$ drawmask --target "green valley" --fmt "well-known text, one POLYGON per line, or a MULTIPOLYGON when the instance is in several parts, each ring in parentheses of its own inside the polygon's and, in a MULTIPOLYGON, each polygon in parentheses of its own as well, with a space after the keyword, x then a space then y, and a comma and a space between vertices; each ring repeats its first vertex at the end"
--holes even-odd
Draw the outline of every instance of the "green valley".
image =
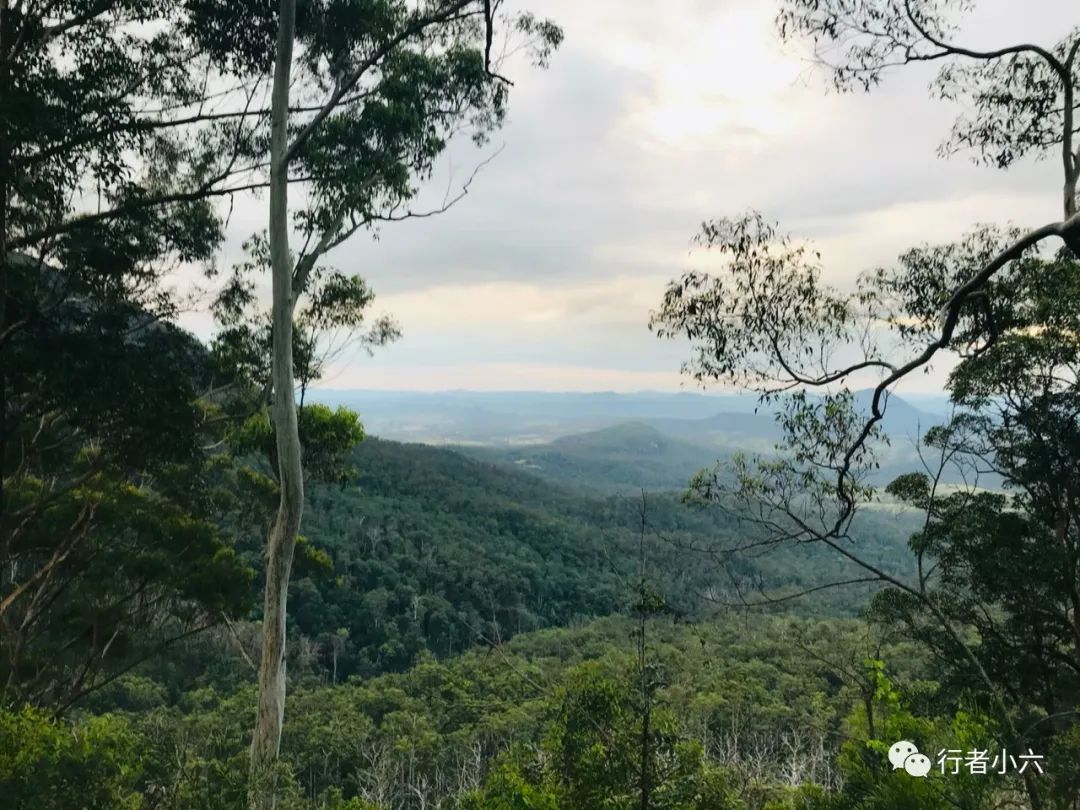
MULTIPOLYGON (((425 650, 446 657, 482 641, 625 611, 633 595, 642 531, 641 495, 613 495, 556 484, 516 468, 473 459, 449 449, 368 439, 353 452, 356 480, 345 487, 323 486, 312 492, 305 536, 312 546, 328 555, 332 568, 297 579, 293 586, 293 619, 300 633, 325 641, 345 628, 348 641, 336 642, 341 673, 370 674, 407 667, 425 650)), ((749 534, 729 515, 682 505, 679 492, 645 493, 645 546, 649 573, 672 606, 689 619, 709 616, 709 595, 736 600, 735 583, 752 593, 788 594, 827 584, 849 570, 828 548, 775 549, 769 553, 722 555, 712 552, 744 543, 749 534)), ((915 525, 914 515, 868 512, 860 523, 861 544, 871 557, 900 576, 908 573, 907 535, 915 525)), ((824 591, 799 602, 798 611, 844 615, 855 613, 868 591, 824 591)))
POLYGON ((0 810, 1080 810, 1080 17, 1076 0, 666 0, 0 0, 0 810))

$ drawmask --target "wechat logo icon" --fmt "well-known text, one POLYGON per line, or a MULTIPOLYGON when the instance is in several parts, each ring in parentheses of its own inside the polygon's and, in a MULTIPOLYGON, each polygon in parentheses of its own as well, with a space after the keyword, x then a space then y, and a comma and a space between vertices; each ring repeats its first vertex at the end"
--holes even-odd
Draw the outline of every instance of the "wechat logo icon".
POLYGON ((931 762, 930 758, 920 753, 915 744, 910 741, 903 740, 895 743, 889 748, 888 759, 894 770, 902 769, 911 776, 919 778, 926 777, 931 769, 931 762))

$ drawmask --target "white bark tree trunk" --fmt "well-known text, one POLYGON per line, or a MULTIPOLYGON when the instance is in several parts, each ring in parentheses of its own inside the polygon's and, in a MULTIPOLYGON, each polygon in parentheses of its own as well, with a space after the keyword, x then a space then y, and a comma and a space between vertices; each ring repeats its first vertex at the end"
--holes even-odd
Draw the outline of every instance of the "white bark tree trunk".
POLYGON ((280 490, 279 507, 268 538, 264 603, 262 655, 258 675, 258 707, 252 742, 249 806, 252 810, 274 810, 278 801, 276 773, 286 693, 286 617, 288 586, 303 506, 302 463, 294 392, 292 345, 294 300, 288 232, 288 107, 296 12, 296 0, 281 0, 272 94, 269 236, 273 295, 272 401, 280 490))

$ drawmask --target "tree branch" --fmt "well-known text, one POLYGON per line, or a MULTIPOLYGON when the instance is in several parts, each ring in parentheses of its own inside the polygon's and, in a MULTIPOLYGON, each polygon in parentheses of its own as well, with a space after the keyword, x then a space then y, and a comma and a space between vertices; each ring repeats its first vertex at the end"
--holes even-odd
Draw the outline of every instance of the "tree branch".
POLYGON ((357 66, 337 87, 330 97, 312 119, 307 122, 295 136, 285 153, 286 164, 294 157, 316 130, 337 108, 343 99, 353 88, 366 72, 387 57, 399 45, 433 25, 447 22, 459 16, 462 9, 470 5, 473 0, 456 0, 453 4, 438 13, 419 17, 392 37, 371 55, 357 66))

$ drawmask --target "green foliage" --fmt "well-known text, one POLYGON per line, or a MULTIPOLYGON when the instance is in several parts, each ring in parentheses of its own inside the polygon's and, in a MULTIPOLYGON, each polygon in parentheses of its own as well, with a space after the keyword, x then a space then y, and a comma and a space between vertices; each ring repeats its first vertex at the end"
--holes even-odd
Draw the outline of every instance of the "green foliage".
POLYGON ((941 64, 931 88, 936 97, 962 103, 965 112, 959 116, 941 150, 945 155, 969 151, 976 162, 1004 169, 1030 154, 1041 158, 1054 153, 1070 120, 1062 110, 1068 104, 1067 84, 1075 86, 1077 66, 1073 57, 1078 34, 1074 28, 1048 48, 1021 47, 986 53, 966 51, 960 43, 963 16, 977 5, 973 0, 924 0, 917 5, 886 0, 850 3, 839 0, 783 0, 777 22, 782 39, 809 38, 818 54, 830 53, 830 60, 821 62, 835 87, 842 91, 871 90, 892 70, 929 61, 941 64))
MULTIPOLYGON (((357 472, 354 486, 310 486, 304 532, 312 544, 332 557, 336 580, 306 581, 299 571, 290 598, 292 626, 308 637, 323 639, 322 666, 330 665, 330 637, 346 627, 350 637, 338 649, 338 672, 343 675, 399 671, 411 665, 425 649, 442 657, 519 633, 628 610, 635 595, 626 592, 623 580, 636 572, 641 519, 638 504, 631 499, 567 491, 515 470, 479 463, 449 450, 366 439, 349 459, 357 472)), ((744 542, 737 522, 726 514, 691 510, 670 494, 649 498, 649 556, 661 591, 674 615, 699 616, 704 608, 698 595, 728 576, 750 591, 763 587, 782 594, 826 583, 840 563, 823 549, 810 546, 733 562, 725 573, 706 550, 744 542)), ((869 515, 859 526, 874 559, 890 571, 904 555, 904 522, 869 515)), ((799 609, 835 615, 853 613, 866 592, 825 592, 799 609)), ((256 549, 261 538, 253 536, 244 546, 256 549)))
POLYGON ((5 117, 3 138, 11 150, 7 181, 14 193, 7 219, 9 247, 51 255, 62 268, 78 272, 95 265, 106 275, 170 255, 185 261, 204 259, 221 238, 220 221, 203 195, 182 196, 228 164, 229 155, 218 139, 226 129, 205 121, 201 139, 192 138, 197 128, 181 111, 198 102, 205 93, 203 65, 194 67, 189 56, 200 52, 205 40, 197 3, 169 3, 156 0, 117 0, 88 7, 78 0, 64 0, 49 6, 11 9, 7 21, 14 46, 5 57, 11 114, 5 117), (99 205, 96 216, 76 223, 84 213, 81 191, 94 188, 99 205), (156 107, 169 112, 156 117, 145 112, 156 107))
POLYGON ((699 381, 710 380, 754 387, 771 383, 783 372, 779 362, 788 355, 795 359, 797 372, 812 378, 816 344, 839 345, 859 327, 853 303, 821 283, 820 255, 808 245, 795 242, 756 211, 741 217, 704 222, 696 244, 729 260, 729 266, 718 276, 692 271, 669 284, 659 309, 651 314, 650 327, 662 338, 684 337, 694 344, 694 356, 682 369, 699 381))
POLYGON ((482 789, 464 797, 460 803, 461 810, 558 810, 561 806, 557 797, 551 790, 531 784, 519 771, 519 766, 512 762, 508 761, 497 765, 486 780, 482 789))
POLYGON ((364 438, 364 431, 356 413, 342 407, 332 410, 324 405, 304 405, 299 413, 298 418, 301 439, 304 447, 304 467, 312 477, 344 483, 354 479, 356 470, 346 467, 346 461, 353 450, 364 438))
POLYGON ((895 479, 886 486, 886 493, 918 508, 926 509, 930 503, 931 487, 930 477, 923 473, 909 473, 895 479))
POLYGON ((571 669, 562 677, 562 685, 552 694, 553 715, 538 746, 513 748, 495 766, 481 789, 467 796, 462 807, 570 807, 587 809, 640 807, 642 784, 648 784, 649 806, 658 810, 679 808, 683 810, 742 810, 746 805, 733 772, 710 759, 700 743, 690 738, 691 725, 679 722, 674 702, 677 692, 664 694, 648 714, 648 725, 627 672, 610 659, 585 663, 571 669), (647 739, 647 783, 642 783, 642 741, 647 739))
MULTIPOLYGON (((968 470, 990 467, 1003 478, 1006 492, 977 491, 937 492, 928 479, 910 476, 894 483, 889 490, 926 512, 925 527, 913 536, 910 546, 933 575, 924 578, 925 600, 893 591, 881 593, 873 608, 880 621, 905 624, 909 633, 935 651, 945 666, 941 675, 945 691, 958 696, 975 682, 985 693, 997 690, 1008 696, 1008 719, 1019 728, 1031 727, 1027 742, 1046 749, 1073 724, 1072 707, 1080 704, 1080 685, 1076 664, 1080 651, 1076 628, 1078 534, 1074 493, 1080 477, 1076 462, 1080 442, 1075 415, 1080 398, 1073 370, 1080 355, 1076 334, 1080 321, 1080 296, 1076 284, 1077 261, 1064 252, 1052 259, 1029 255, 1001 272, 966 313, 965 340, 981 346, 952 370, 948 383, 958 411, 951 423, 928 434, 924 441, 946 463, 968 470), (941 626, 942 618, 961 630, 967 650, 941 626), (982 672, 971 664, 975 655, 982 672)), ((910 279, 912 291, 919 286, 920 276, 910 279)), ((916 262, 926 273, 935 264, 916 262)))
POLYGON ((159 320, 168 312, 168 302, 146 301, 144 286, 156 277, 143 275, 144 247, 127 245, 134 255, 89 251, 80 264, 56 268, 19 260, 12 276, 13 316, 25 320, 4 345, 6 431, 0 453, 4 476, 0 586, 2 703, 30 702, 64 708, 111 677, 221 615, 247 612, 250 575, 220 531, 221 458, 209 456, 203 446, 219 436, 199 398, 209 380, 207 353, 192 336, 159 320))
POLYGON ((861 709, 854 712, 850 721, 855 731, 855 737, 845 743, 838 758, 842 788, 834 793, 804 792, 803 806, 817 810, 890 810, 895 807, 916 810, 976 809, 988 806, 995 795, 1001 795, 1003 788, 998 777, 973 775, 962 770, 954 775, 947 767, 944 775, 936 763, 926 778, 914 778, 901 769, 896 771, 888 760, 889 748, 897 741, 909 740, 933 761, 941 750, 992 750, 998 735, 995 725, 986 715, 978 711, 957 710, 952 716, 924 717, 913 714, 904 703, 901 693, 888 678, 882 660, 869 660, 866 664, 875 687, 872 704, 877 721, 875 737, 868 733, 867 716, 861 709))
MULTIPOLYGON (((294 314, 293 351, 294 374, 302 390, 320 378, 327 360, 348 345, 356 345, 369 351, 397 339, 401 335, 397 326, 389 317, 370 318, 370 310, 376 296, 360 276, 348 276, 320 265, 311 265, 298 292, 298 305, 294 314)), ((247 259, 234 265, 230 276, 218 292, 210 308, 219 327, 212 341, 211 350, 217 369, 259 391, 269 380, 272 342, 270 314, 259 306, 256 294, 256 278, 270 273, 269 247, 265 235, 257 235, 243 244, 247 259)))
POLYGON ((1052 784, 1051 795, 1065 797, 1060 806, 1065 810, 1069 810, 1068 797, 1080 797, 1080 723, 1074 722, 1067 730, 1056 737, 1047 753, 1048 762, 1053 762, 1054 766, 1047 775, 1052 784))
MULTIPOLYGON (((298 424, 302 443, 305 474, 314 480, 343 483, 353 480, 357 471, 347 464, 347 460, 356 446, 364 439, 364 432, 357 413, 342 407, 332 409, 322 404, 309 404, 298 410, 298 424)), ((272 459, 275 454, 275 441, 268 408, 264 408, 248 417, 230 433, 229 442, 235 453, 241 456, 254 455, 261 459, 272 459)), ((247 475, 258 474, 253 471, 247 475)))
MULTIPOLYGON (((625 802, 637 786, 640 716, 630 635, 637 622, 609 618, 573 629, 553 629, 520 635, 496 651, 480 648, 441 662, 426 659, 404 673, 328 685, 294 682, 288 701, 282 751, 296 807, 313 808, 332 801, 366 801, 381 809, 421 801, 466 807, 508 806, 581 807, 576 801, 604 801, 592 781, 605 779, 612 801, 625 802)), ((792 762, 813 761, 816 743, 804 730, 820 729, 822 746, 836 734, 851 706, 851 694, 837 690, 819 664, 791 647, 792 637, 832 647, 863 632, 855 621, 809 622, 783 618, 735 617, 714 625, 678 625, 657 621, 649 641, 664 669, 663 685, 658 688, 651 737, 656 808, 671 808, 761 808, 754 796, 778 802, 787 794, 780 784, 788 751, 780 742, 786 734, 803 733, 792 762), (770 753, 764 771, 753 764, 763 749, 770 753)), ((252 688, 188 690, 175 705, 152 705, 129 716, 144 740, 146 781, 160 794, 181 797, 170 808, 232 808, 242 795, 247 726, 254 704, 252 688)))
MULTIPOLYGON (((688 272, 670 284, 651 323, 661 336, 689 338, 693 355, 683 369, 700 381, 743 384, 767 400, 793 390, 778 420, 784 432, 783 457, 734 461, 691 482, 695 500, 730 510, 734 500, 749 525, 761 528, 760 546, 822 541, 890 588, 876 594, 872 615, 886 627, 902 625, 941 665, 935 720, 923 733, 943 737, 942 720, 950 718, 952 735, 966 739, 987 731, 987 712, 1008 744, 1052 747, 1075 723, 1080 655, 1080 510, 1077 503, 1079 307, 1076 165, 1071 120, 1080 42, 1076 28, 1048 48, 1024 44, 986 53, 953 46, 957 17, 975 3, 814 0, 785 0, 777 20, 783 39, 808 37, 838 90, 871 89, 891 68, 933 60, 942 66, 934 87, 943 98, 968 102, 943 151, 972 150, 978 159, 1005 168, 1023 156, 1065 149, 1062 222, 1035 230, 982 226, 953 243, 920 246, 900 255, 896 267, 866 272, 850 293, 821 285, 820 256, 807 244, 795 243, 756 213, 704 223, 699 242, 724 260, 717 273, 688 272), (923 441, 941 467, 899 477, 886 492, 926 513, 924 527, 911 536, 912 564, 903 576, 882 569, 849 542, 855 513, 874 496, 866 475, 877 466, 875 440, 895 385, 947 351, 961 358, 947 383, 958 412, 948 425, 928 431, 923 441), (868 416, 854 413, 846 383, 866 372, 879 376, 868 416), (944 471, 952 467, 969 486, 959 492, 941 487, 944 471), (978 489, 988 471, 1005 494, 978 489), (1066 244, 1052 259, 1045 248, 1051 236, 1066 244), (808 398, 810 388, 830 391, 819 403, 808 398)), ((962 783, 880 778, 864 757, 875 743, 845 751, 845 795, 822 796, 823 807, 981 807, 990 799, 962 783)), ((1001 788, 995 800, 1006 801, 1011 790, 1038 807, 1040 787, 1030 780, 1022 787, 1001 788)), ((867 727, 875 735, 873 703, 884 695, 864 692, 867 727)), ((1072 808, 1076 798, 1060 792, 1051 799, 1072 808)))
POLYGON ((141 775, 141 751, 128 722, 116 716, 105 715, 74 724, 53 720, 41 711, 27 707, 20 710, 0 710, 0 793, 4 798, 4 806, 16 810, 70 810, 73 806, 90 810, 138 810, 142 805, 138 788, 141 775))
MULTIPOLYGON (((67 705, 171 640, 215 623, 250 579, 214 530, 257 527, 250 514, 271 495, 265 475, 236 469, 222 428, 260 410, 268 329, 251 309, 250 273, 265 266, 265 245, 256 240, 216 310, 225 328, 214 356, 169 322, 179 307, 162 280, 177 264, 208 263, 223 237, 222 218, 210 201, 224 191, 263 187, 268 116, 254 103, 269 66, 275 16, 265 3, 63 2, 5 10, 4 97, 14 104, 3 120, 5 265, 0 292, 4 428, 0 433, 0 471, 5 481, 0 502, 0 602, 5 650, 4 697, 67 705), (156 521, 135 500, 136 490, 161 513, 156 521), (192 577, 177 577, 177 566, 189 567, 192 577)), ((373 296, 363 281, 317 267, 314 259, 352 232, 398 213, 458 127, 471 126, 479 139, 503 121, 508 83, 491 73, 484 51, 485 27, 462 1, 415 8, 399 1, 304 3, 299 28, 305 69, 305 102, 345 86, 354 93, 326 111, 293 144, 293 163, 319 205, 299 215, 298 226, 319 245, 298 258, 297 294, 310 293, 298 337, 302 388, 318 377, 325 359, 324 331, 357 332, 373 296)), ((355 414, 304 408, 308 465, 314 476, 346 481, 345 455, 363 435, 355 414)), ((562 36, 557 27, 524 14, 515 21, 543 62, 562 36)), ((393 323, 381 318, 364 335, 370 346, 397 336, 393 323)))

